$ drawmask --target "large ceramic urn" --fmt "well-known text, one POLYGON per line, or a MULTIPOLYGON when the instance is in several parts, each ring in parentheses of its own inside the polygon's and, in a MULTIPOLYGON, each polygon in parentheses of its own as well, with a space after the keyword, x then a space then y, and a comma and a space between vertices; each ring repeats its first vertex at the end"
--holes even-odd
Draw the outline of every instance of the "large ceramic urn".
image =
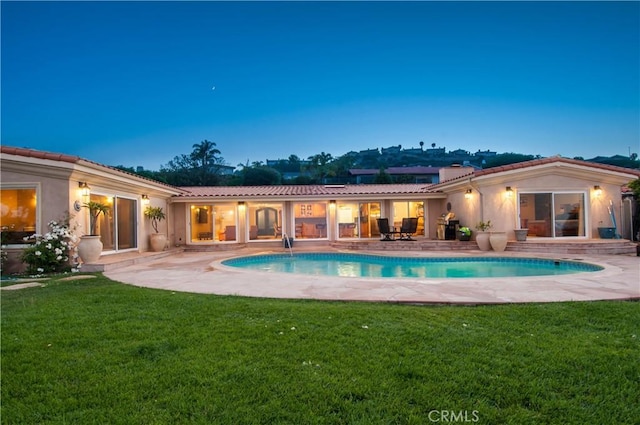
POLYGON ((487 232, 477 232, 476 235, 476 242, 480 250, 484 251, 488 251, 491 250, 491 246, 489 238, 490 238, 490 234, 487 232))
POLYGON ((97 262, 101 255, 103 245, 100 239, 100 235, 86 235, 81 237, 77 248, 78 250, 78 254, 84 263, 93 263, 97 262))
POLYGON ((501 252, 505 250, 507 245, 507 236, 506 232, 492 232, 489 237, 491 248, 495 251, 501 252))
POLYGON ((152 233, 150 236, 150 243, 152 251, 157 252, 163 251, 165 248, 167 239, 165 234, 161 233, 152 233))

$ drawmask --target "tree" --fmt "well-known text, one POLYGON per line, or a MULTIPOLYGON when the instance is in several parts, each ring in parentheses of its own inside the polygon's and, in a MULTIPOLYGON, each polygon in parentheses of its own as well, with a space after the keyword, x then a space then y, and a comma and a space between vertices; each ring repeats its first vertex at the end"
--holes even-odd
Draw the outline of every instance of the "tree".
POLYGON ((281 174, 276 170, 269 167, 262 166, 260 167, 252 167, 246 168, 242 171, 243 179, 241 185, 248 186, 276 185, 281 184, 281 174))
POLYGON ((224 164, 223 159, 218 156, 221 152, 216 147, 215 143, 204 139, 202 142, 193 145, 193 151, 188 155, 182 154, 175 157, 164 166, 161 166, 160 174, 164 177, 167 183, 178 186, 214 186, 219 184, 220 165, 224 164))
POLYGON ((380 167, 378 174, 376 174, 374 178, 373 183, 378 184, 389 184, 393 183, 393 180, 390 174, 387 173, 384 168, 380 167))
POLYGON ((319 154, 313 155, 308 158, 310 164, 308 167, 314 178, 318 183, 322 183, 329 170, 328 169, 328 165, 332 160, 333 158, 331 154, 323 152, 319 154))
POLYGON ((420 145, 421 150, 423 150, 424 145, 424 141, 420 141, 419 145, 420 145))

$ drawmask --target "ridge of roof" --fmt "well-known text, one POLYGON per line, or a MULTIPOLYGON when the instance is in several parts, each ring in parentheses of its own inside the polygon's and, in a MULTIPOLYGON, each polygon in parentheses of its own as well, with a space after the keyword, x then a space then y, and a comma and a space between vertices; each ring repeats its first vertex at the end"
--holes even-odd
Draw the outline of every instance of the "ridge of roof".
POLYGON ((188 186, 179 188, 190 193, 184 193, 176 196, 181 197, 208 197, 265 196, 322 196, 345 195, 391 194, 432 193, 430 189, 431 185, 419 184, 366 184, 348 185, 337 186, 315 185, 274 185, 252 186, 206 186, 200 187, 188 186))
POLYGON ((103 164, 77 156, 38 150, 27 148, 21 148, 1 145, 0 148, 0 153, 20 156, 38 159, 43 159, 64 162, 73 164, 77 164, 84 162, 134 177, 179 191, 182 190, 178 187, 146 177, 108 165, 103 164))
POLYGON ((436 186, 470 177, 479 177, 509 171, 528 168, 555 163, 563 163, 599 169, 603 170, 619 172, 631 174, 640 177, 640 170, 631 169, 612 165, 567 158, 559 156, 553 156, 515 163, 478 170, 473 171, 467 174, 443 181, 439 182, 436 186))

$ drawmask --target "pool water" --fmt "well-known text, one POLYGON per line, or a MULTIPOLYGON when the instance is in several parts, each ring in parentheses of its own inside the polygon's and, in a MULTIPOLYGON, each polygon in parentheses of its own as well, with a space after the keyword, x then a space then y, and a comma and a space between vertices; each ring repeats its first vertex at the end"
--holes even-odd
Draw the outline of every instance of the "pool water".
POLYGON ((433 257, 425 258, 384 256, 365 254, 327 253, 294 253, 293 256, 289 254, 273 254, 242 257, 225 260, 222 265, 269 272, 348 277, 407 278, 460 278, 537 276, 560 275, 583 272, 589 272, 603 270, 601 266, 573 261, 531 258, 493 257, 433 257))

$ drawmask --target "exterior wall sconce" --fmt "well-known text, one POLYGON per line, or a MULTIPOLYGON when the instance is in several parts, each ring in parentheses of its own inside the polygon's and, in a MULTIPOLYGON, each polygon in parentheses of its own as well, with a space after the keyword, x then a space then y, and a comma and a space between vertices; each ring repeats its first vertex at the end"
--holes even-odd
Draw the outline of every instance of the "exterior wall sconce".
POLYGON ((90 193, 90 189, 91 189, 87 183, 88 182, 79 182, 79 187, 81 195, 84 198, 89 197, 90 193))
POLYGON ((86 203, 89 201, 90 193, 90 188, 87 182, 79 182, 79 188, 78 192, 82 199, 82 200, 79 199, 75 201, 73 207, 76 212, 80 212, 82 207, 82 203, 86 203))
POLYGON ((240 211, 244 212, 245 208, 245 202, 243 201, 239 201, 238 203, 238 207, 240 211))
POLYGON ((336 203, 336 200, 330 200, 329 202, 330 206, 335 207, 336 203))
POLYGON ((472 198, 472 194, 473 190, 471 189, 467 189, 465 195, 464 194, 465 198, 466 199, 470 199, 472 198))
POLYGON ((142 200, 142 204, 144 205, 148 205, 150 202, 148 195, 144 194, 141 196, 142 200))
POLYGON ((509 199, 510 198, 513 196, 513 190, 511 186, 506 186, 505 191, 506 189, 506 195, 509 199))
POLYGON ((602 190, 600 186, 599 185, 595 185, 594 188, 594 194, 596 197, 600 197, 602 193, 602 190))

